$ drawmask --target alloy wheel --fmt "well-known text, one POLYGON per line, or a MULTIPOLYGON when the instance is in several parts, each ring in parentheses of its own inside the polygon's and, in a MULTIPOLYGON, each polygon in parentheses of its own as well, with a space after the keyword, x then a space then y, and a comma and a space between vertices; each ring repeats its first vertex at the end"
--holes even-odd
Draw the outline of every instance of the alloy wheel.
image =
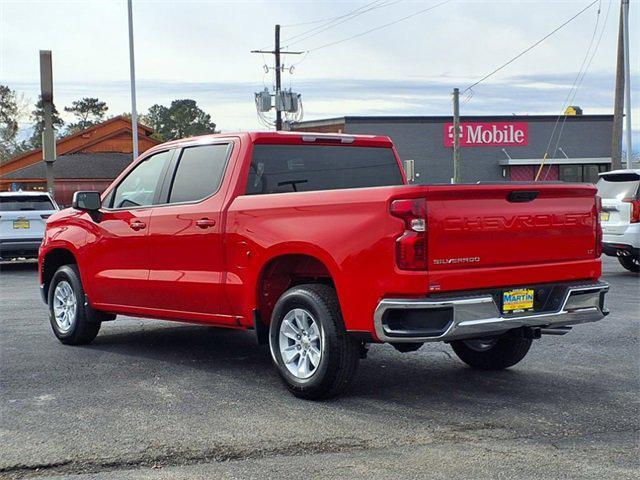
POLYGON ((304 309, 296 308, 287 313, 281 323, 279 331, 279 345, 281 358, 288 371, 298 379, 306 379, 312 376, 317 370, 322 357, 322 336, 317 322, 311 313, 304 309))
POLYGON ((62 280, 55 287, 53 298, 53 308, 54 318, 58 328, 61 333, 66 333, 72 328, 76 321, 77 305, 76 296, 71 286, 66 280, 62 280))

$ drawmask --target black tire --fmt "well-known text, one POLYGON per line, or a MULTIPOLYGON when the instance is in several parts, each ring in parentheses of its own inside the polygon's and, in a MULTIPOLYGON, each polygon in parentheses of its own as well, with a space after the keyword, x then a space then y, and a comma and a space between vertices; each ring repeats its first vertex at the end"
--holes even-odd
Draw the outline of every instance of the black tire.
POLYGON ((101 323, 84 304, 84 292, 77 266, 73 264, 60 266, 55 273, 50 284, 48 295, 48 301, 50 322, 54 333, 59 340, 64 344, 69 345, 82 345, 91 343, 97 335, 101 327, 101 323), (75 314, 75 320, 67 331, 62 330, 55 318, 54 313, 54 295, 58 284, 65 280, 71 287, 75 296, 76 301, 75 314))
POLYGON ((475 348, 469 343, 463 340, 455 341, 451 342, 451 346, 456 354, 463 362, 472 367, 483 370, 501 370, 515 365, 527 355, 533 340, 514 335, 506 334, 495 339, 493 345, 487 348, 481 349, 475 348))
POLYGON ((294 287, 286 291, 279 299, 274 308, 270 325, 269 340, 272 357, 280 375, 291 392, 297 397, 312 400, 334 397, 344 392, 352 381, 358 364, 360 348, 359 343, 348 335, 345 329, 336 293, 333 288, 319 284, 307 284, 294 287), (322 340, 320 361, 310 378, 301 379, 289 372, 282 357, 279 344, 280 327, 287 313, 297 308, 307 310, 318 324, 322 340))
POLYGON ((617 257, 620 264, 626 269, 634 273, 640 273, 640 259, 635 257, 629 256, 621 256, 617 257))

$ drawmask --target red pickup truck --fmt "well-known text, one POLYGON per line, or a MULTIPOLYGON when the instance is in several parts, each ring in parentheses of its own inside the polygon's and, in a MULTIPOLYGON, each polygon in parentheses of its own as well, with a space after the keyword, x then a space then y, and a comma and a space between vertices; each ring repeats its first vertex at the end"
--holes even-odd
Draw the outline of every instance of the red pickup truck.
POLYGON ((601 281, 601 232, 595 187, 582 184, 514 183, 444 185, 407 185, 402 165, 389 137, 274 132, 213 135, 166 143, 149 150, 128 167, 101 196, 96 192, 76 192, 72 207, 49 217, 39 255, 39 276, 43 298, 48 304, 54 334, 65 344, 87 344, 95 338, 102 323, 119 314, 188 322, 255 331, 258 342, 269 344, 274 363, 290 390, 301 398, 322 398, 339 394, 347 387, 370 342, 388 342, 401 352, 414 351, 426 342, 447 342, 466 364, 481 369, 504 369, 521 361, 540 334, 563 334, 574 324, 601 320, 607 313, 603 302, 608 286, 601 281))

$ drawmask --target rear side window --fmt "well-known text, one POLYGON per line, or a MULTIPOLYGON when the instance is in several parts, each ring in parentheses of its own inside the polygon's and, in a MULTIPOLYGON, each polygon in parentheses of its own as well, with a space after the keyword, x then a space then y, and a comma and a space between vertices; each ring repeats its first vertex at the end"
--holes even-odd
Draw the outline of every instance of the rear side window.
POLYGON ((597 184, 598 194, 601 198, 621 200, 627 198, 636 198, 639 192, 640 178, 637 174, 630 173, 626 174, 611 174, 602 176, 597 184))
POLYGON ((169 202, 173 203, 194 201, 201 200, 213 194, 219 189, 225 169, 230 148, 230 144, 217 144, 195 147, 189 147, 184 149, 179 160, 169 195, 169 202))
POLYGON ((26 195, 22 196, 14 195, 9 196, 0 196, 0 211, 46 211, 55 210, 55 208, 49 197, 45 195, 26 195))
POLYGON ((246 191, 247 195, 356 188, 399 185, 403 184, 401 172, 392 149, 388 148, 312 145, 255 145, 246 191))

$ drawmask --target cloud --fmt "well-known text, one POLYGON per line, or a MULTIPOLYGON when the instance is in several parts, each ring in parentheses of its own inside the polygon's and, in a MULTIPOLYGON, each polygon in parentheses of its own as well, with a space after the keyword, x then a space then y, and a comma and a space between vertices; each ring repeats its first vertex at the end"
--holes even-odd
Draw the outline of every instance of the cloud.
MULTIPOLYGON (((451 91, 455 86, 463 89, 534 43, 581 9, 585 3, 551 0, 517 1, 492 0, 484 1, 455 0, 443 7, 349 41, 302 56, 284 56, 286 66, 299 61, 293 75, 285 70, 282 83, 303 94, 306 119, 353 115, 448 115, 451 111, 451 91)), ((365 5, 366 1, 288 0, 255 0, 242 2, 227 0, 147 0, 134 2, 134 12, 138 106, 142 113, 155 103, 167 104, 175 98, 193 98, 209 112, 222 130, 261 129, 255 113, 253 93, 273 84, 273 71, 264 76, 263 64, 273 65, 271 55, 250 54, 250 50, 273 45, 273 24, 281 23, 283 43, 317 24, 294 25, 344 14, 365 5)), ((45 48, 53 50, 55 93, 58 109, 83 96, 96 96, 108 102, 110 115, 129 111, 127 2, 98 0, 0 1, 0 80, 35 100, 38 93, 38 49, 45 48)), ((573 102, 583 107, 586 114, 612 112, 618 19, 616 1, 602 2, 601 12, 594 6, 562 30, 473 90, 473 97, 461 105, 463 114, 560 114, 592 38, 602 38, 586 76, 573 102)), ((292 48, 306 50, 349 37, 419 11, 437 0, 392 2, 299 42, 292 48)), ((640 99, 636 45, 640 45, 636 14, 631 17, 632 99, 640 99)), ((633 112, 633 125, 640 126, 640 112, 636 106, 633 112)))
MULTIPOLYGON (((455 79, 444 78, 400 79, 333 78, 307 79, 291 82, 294 89, 302 94, 307 119, 349 115, 449 115, 451 111, 451 91, 456 84, 455 79)), ((561 74, 519 75, 481 84, 473 89, 473 96, 468 100, 468 92, 462 95, 462 114, 558 114, 563 111, 571 87, 576 77, 576 73, 561 74)), ((262 89, 264 85, 254 82, 182 82, 147 80, 141 79, 136 87, 140 113, 155 103, 167 104, 175 98, 193 98, 212 115, 220 127, 226 130, 259 128, 253 105, 253 93, 262 89)), ((106 81, 102 82, 60 82, 55 85, 56 101, 59 108, 82 96, 96 96, 108 102, 112 115, 129 110, 129 84, 123 81, 106 81)), ((613 74, 593 73, 585 77, 572 103, 583 106, 585 114, 597 112, 613 112, 613 74)), ((18 82, 11 84, 14 89, 25 92, 35 98, 39 86, 33 82, 18 82)), ((640 89, 635 83, 632 95, 640 95, 640 89)))

